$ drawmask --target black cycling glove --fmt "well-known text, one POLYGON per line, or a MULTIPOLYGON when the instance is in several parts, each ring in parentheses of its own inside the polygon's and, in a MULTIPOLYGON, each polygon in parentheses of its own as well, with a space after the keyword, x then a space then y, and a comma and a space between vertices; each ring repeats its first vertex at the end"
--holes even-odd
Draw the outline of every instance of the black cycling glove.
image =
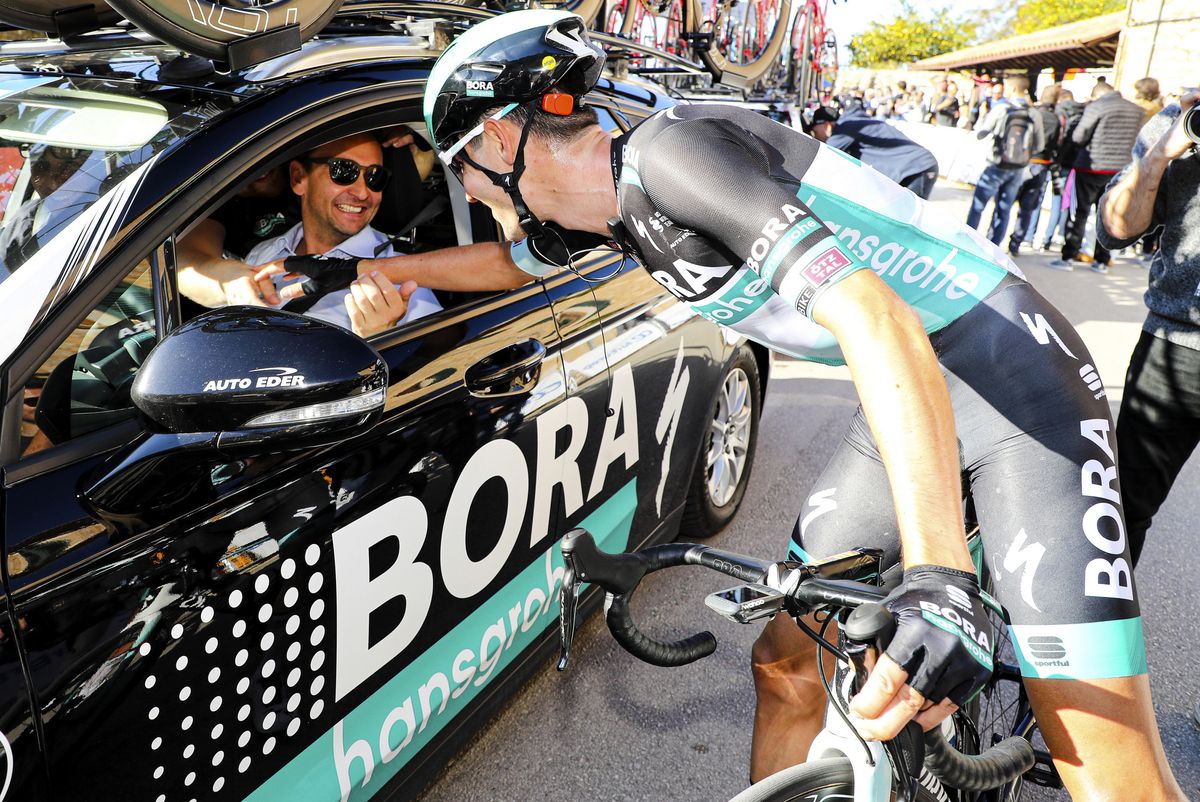
POLYGON ((919 565, 905 570, 902 583, 883 602, 897 619, 897 630, 885 653, 909 674, 908 685, 935 704, 946 698, 962 706, 981 689, 992 674, 994 631, 981 598, 978 582, 974 574, 941 566, 919 565))
POLYGON ((288 272, 304 274, 306 278, 300 285, 306 295, 322 295, 347 288, 358 276, 357 268, 359 260, 328 257, 318 255, 290 256, 284 260, 283 265, 288 272))

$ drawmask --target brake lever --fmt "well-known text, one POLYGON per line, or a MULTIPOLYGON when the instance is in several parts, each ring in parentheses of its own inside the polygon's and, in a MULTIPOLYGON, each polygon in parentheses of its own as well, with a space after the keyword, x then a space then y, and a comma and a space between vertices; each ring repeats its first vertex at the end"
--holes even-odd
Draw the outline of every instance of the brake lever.
POLYGON ((560 643, 560 658, 556 668, 559 672, 564 671, 569 660, 570 650, 575 633, 578 602, 581 590, 581 582, 576 571, 573 553, 563 552, 565 568, 559 595, 560 607, 559 625, 560 643))

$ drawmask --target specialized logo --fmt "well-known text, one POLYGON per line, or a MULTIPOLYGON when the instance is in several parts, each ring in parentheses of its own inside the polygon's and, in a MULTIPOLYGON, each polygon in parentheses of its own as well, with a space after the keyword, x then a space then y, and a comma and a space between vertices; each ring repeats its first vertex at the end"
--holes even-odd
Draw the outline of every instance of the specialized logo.
POLYGON ((552 27, 545 33, 545 41, 555 44, 581 57, 594 56, 595 52, 582 40, 580 29, 576 27, 565 28, 561 27, 552 27))
POLYGON ((281 367, 271 367, 253 370, 249 372, 256 373, 271 371, 279 371, 272 375, 253 377, 240 377, 210 380, 205 383, 202 392, 215 392, 231 390, 263 389, 277 387, 305 386, 305 376, 297 374, 297 368, 281 367))
POLYGON ((801 536, 803 538, 811 522, 821 516, 836 510, 838 506, 834 495, 838 488, 832 488, 812 494, 806 503, 813 509, 803 517, 800 524, 801 536))
POLYGON ((672 375, 667 387, 659 418, 655 428, 656 441, 664 445, 664 449, 660 482, 656 494, 656 512, 661 515, 663 497, 668 476, 676 431, 682 411, 690 381, 690 371, 683 367, 684 348, 682 340, 680 340, 672 375))
POLYGON ((1047 345, 1052 338, 1063 352, 1073 359, 1078 359, 1065 344, 1041 313, 1037 313, 1031 318, 1027 313, 1020 313, 1022 319, 1039 344, 1047 345))
POLYGON ((1015 573, 1021 569, 1021 595, 1026 605, 1036 611, 1041 612, 1040 608, 1035 602, 1033 596, 1033 590, 1037 569, 1046 550, 1042 544, 1034 542, 1026 545, 1027 535, 1023 527, 1012 542, 1003 562, 1003 567, 1006 572, 1015 573))

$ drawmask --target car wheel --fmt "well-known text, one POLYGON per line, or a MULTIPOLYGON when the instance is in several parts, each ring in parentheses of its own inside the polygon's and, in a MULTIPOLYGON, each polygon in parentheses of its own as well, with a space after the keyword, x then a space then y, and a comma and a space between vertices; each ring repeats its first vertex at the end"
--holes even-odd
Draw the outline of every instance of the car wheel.
POLYGON ((166 43, 191 53, 228 64, 232 69, 240 69, 292 49, 321 30, 338 10, 342 0, 271 0, 255 4, 225 5, 214 0, 109 0, 110 5, 145 32, 166 43), (293 25, 298 27, 298 36, 265 43, 262 35, 279 32, 293 25))
POLYGON ((687 537, 708 538, 720 532, 734 516, 743 498, 753 464, 761 402, 760 379, 754 354, 748 346, 742 346, 727 368, 724 378, 717 390, 693 473, 681 526, 681 533, 687 537))

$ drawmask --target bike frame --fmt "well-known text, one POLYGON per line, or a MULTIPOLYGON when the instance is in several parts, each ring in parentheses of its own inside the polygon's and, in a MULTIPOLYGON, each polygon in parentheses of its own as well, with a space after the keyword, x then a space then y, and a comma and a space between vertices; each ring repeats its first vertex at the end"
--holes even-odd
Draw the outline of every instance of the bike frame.
MULTIPOLYGON (((810 761, 834 757, 844 757, 850 762, 854 777, 854 802, 888 802, 893 778, 892 764, 881 742, 873 741, 866 742, 866 749, 836 708, 837 702, 831 697, 826 708, 825 726, 814 740, 806 759, 810 761)), ((853 681, 853 673, 848 671, 845 675, 843 698, 849 698, 850 685, 853 681)))

